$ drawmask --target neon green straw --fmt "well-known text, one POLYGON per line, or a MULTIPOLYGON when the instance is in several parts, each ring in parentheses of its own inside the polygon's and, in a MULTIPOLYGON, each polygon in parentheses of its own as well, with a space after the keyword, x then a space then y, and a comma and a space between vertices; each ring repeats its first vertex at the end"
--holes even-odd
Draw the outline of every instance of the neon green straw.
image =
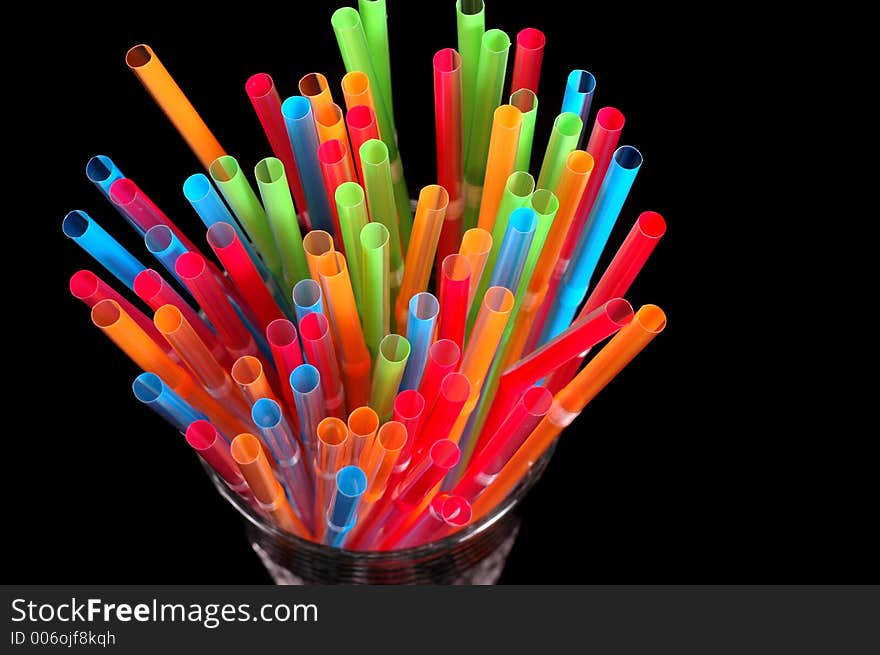
POLYGON ((522 88, 510 95, 510 104, 520 109, 522 116, 522 121, 515 166, 516 170, 529 172, 536 118, 538 107, 538 97, 529 89, 522 88))
POLYGON ((374 369, 371 387, 370 405, 379 416, 381 422, 385 422, 391 419, 393 412, 393 406, 411 349, 409 341, 405 338, 396 334, 389 334, 382 339, 374 369))
POLYGON ((358 0, 359 13, 361 18, 370 56, 379 83, 378 90, 383 94, 383 100, 390 115, 392 124, 395 124, 392 97, 389 42, 388 35, 386 0, 358 0))
POLYGON ((260 161, 255 168, 255 175, 267 217, 281 260, 285 285, 283 291, 285 299, 291 299, 293 287, 299 281, 310 277, 302 244, 302 237, 282 162, 273 156, 260 161))
POLYGON ((577 147, 584 121, 577 114, 570 112, 563 112, 555 119, 537 183, 538 189, 547 189, 555 191, 568 156, 577 147))
POLYGON ((495 109, 500 105, 510 44, 510 39, 506 33, 496 28, 485 32, 482 38, 474 94, 473 110, 467 150, 465 160, 465 195, 464 230, 474 227, 478 217, 483 183, 485 174, 492 121, 495 109))
POLYGON ((469 134, 473 112, 474 99, 474 86, 476 81, 481 42, 485 29, 485 14, 483 0, 457 0, 456 6, 458 49, 462 62, 462 101, 463 153, 467 154, 469 145, 469 134))
POLYGON ((358 183, 349 181, 338 186, 335 193, 335 197, 344 247, 348 258, 349 271, 355 300, 362 318, 363 294, 363 289, 360 236, 362 228, 368 223, 367 211, 364 190, 358 183))
POLYGON ((362 228, 359 236, 360 246, 360 257, 362 269, 361 277, 363 285, 363 305, 361 313, 364 337, 372 357, 376 358, 380 343, 390 330, 390 297, 388 284, 389 270, 389 231, 382 223, 372 222, 362 228))

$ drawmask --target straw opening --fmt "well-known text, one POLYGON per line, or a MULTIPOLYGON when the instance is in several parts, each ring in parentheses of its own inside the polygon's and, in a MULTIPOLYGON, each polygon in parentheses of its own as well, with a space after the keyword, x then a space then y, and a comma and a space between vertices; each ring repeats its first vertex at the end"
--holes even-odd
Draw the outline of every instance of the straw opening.
POLYGON ((317 341, 325 337, 329 331, 329 323, 325 316, 317 312, 312 312, 302 319, 300 323, 300 331, 303 338, 309 341, 317 341))
POLYGON ((531 206, 538 214, 547 215, 556 212, 559 206, 559 200, 555 193, 547 189, 540 189, 531 196, 531 206))
POLYGON ((302 307, 311 307, 318 303, 321 299, 321 292, 320 285, 315 280, 309 279, 303 279, 294 286, 292 297, 295 305, 302 307))
POLYGON ((69 289, 73 296, 80 300, 90 297, 98 291, 98 277, 90 271, 86 270, 80 270, 72 275, 69 282, 69 289))
POLYGON ((410 301, 410 308, 412 313, 416 319, 426 321, 437 317, 439 313, 439 301, 433 294, 426 292, 420 292, 412 297, 410 301))
POLYGON ((540 386, 535 386, 528 389, 523 395, 521 401, 527 413, 533 416, 542 416, 548 412, 552 404, 553 399, 553 395, 546 387, 540 386))
POLYGON ((582 119, 576 114, 572 112, 564 112, 557 117, 555 121, 555 127, 560 133, 566 136, 576 136, 580 134, 583 123, 582 119))
POLYGON ((231 444, 230 451, 233 458, 238 465, 246 465, 254 463, 258 458, 261 452, 261 446, 259 441, 254 435, 247 433, 242 433, 235 437, 231 444))
POLYGON ((630 322, 633 316, 633 308, 629 302, 622 298, 615 298, 606 302, 604 306, 604 310, 609 319, 618 325, 624 325, 630 322))
POLYGON ((462 281, 468 279, 471 274, 471 269, 469 261, 465 256, 458 254, 452 254, 443 259, 442 266, 443 274, 451 280, 456 281, 462 281))
POLYGON ((614 160, 622 168, 631 170, 639 167, 643 163, 643 158, 640 152, 633 146, 621 146, 614 152, 614 160))
POLYGON ((575 86, 578 92, 584 94, 591 94, 595 90, 596 82, 595 77, 589 72, 585 70, 573 70, 569 76, 569 83, 575 86))
POLYGON ((308 364, 302 364, 294 369, 290 376, 290 382, 292 389, 298 393, 305 394, 311 393, 318 388, 320 381, 320 375, 317 368, 308 364))
POLYGON ((456 465, 460 457, 460 451, 457 445, 448 439, 443 439, 438 441, 431 447, 429 455, 433 465, 443 469, 449 469, 456 465))
POLYGON ((326 78, 322 73, 313 72, 305 75, 299 80, 298 88, 302 96, 315 96, 319 95, 328 88, 328 83, 326 78))
POLYGON ((344 158, 347 150, 343 142, 337 139, 331 139, 321 144, 318 148, 317 154, 320 161, 325 164, 335 164, 341 162, 344 158))
POLYGON ((493 116, 493 120, 498 123, 500 127, 507 129, 518 129, 522 122, 522 112, 517 108, 512 105, 508 104, 499 106, 495 111, 493 116))
POLYGON ((322 255, 333 251, 334 247, 332 236, 328 232, 321 230, 310 230, 303 238, 303 247, 306 253, 313 256, 318 257, 322 255))
POLYGON ((356 27, 361 23, 358 11, 350 7, 343 7, 338 9, 332 14, 331 23, 334 29, 341 30, 351 29, 356 27))
POLYGON ((470 395, 471 391, 471 385, 469 379, 464 375, 460 373, 449 373, 443 379, 440 386, 440 393, 446 400, 452 403, 458 403, 466 401, 470 395))
POLYGON ((380 340, 379 349, 381 356, 390 362, 395 363, 402 362, 408 358, 411 348, 409 341, 400 335, 394 334, 388 334, 380 340))
POLYGON ((508 224, 510 229, 523 234, 531 232, 536 229, 537 221, 535 211, 529 207, 521 207, 515 209, 510 215, 508 224))
POLYGON ((484 9, 484 5, 483 0, 458 0, 459 11, 465 15, 475 15, 481 13, 484 9))
POLYGON ((204 258, 193 252, 187 252, 178 257, 175 263, 175 269, 178 275, 185 279, 191 279, 199 277, 205 271, 206 265, 204 258))
POLYGON ((223 222, 219 222, 211 225, 207 232, 207 241, 212 248, 220 249, 224 249, 232 245, 236 238, 236 234, 234 229, 230 224, 223 222))
POLYGON ((662 309, 658 306, 649 304, 642 307, 637 313, 635 317, 641 327, 647 332, 657 334, 665 329, 667 321, 666 316, 662 309))
POLYGON ((530 112, 536 108, 537 104, 537 97, 535 93, 529 89, 522 88, 516 91, 510 96, 510 104, 518 108, 523 114, 530 112))
POLYGON ((363 164, 378 165, 389 158, 387 146, 381 140, 375 139, 369 139, 360 147, 360 157, 363 164))
POLYGON ((323 105, 319 107, 315 117, 317 123, 326 127, 330 127, 343 120, 343 114, 341 108, 334 103, 323 105))
POLYGON ((482 40, 482 44, 490 53, 499 54, 509 49, 511 42, 509 36, 503 31, 499 29, 490 29, 484 33, 482 40))
POLYGON ((246 386, 254 383, 262 376, 263 370, 262 364, 258 358, 249 355, 238 358, 231 368, 231 376, 236 383, 242 386, 246 386))
POLYGON ((112 183, 109 190, 109 195, 112 202, 119 205, 126 205, 132 202, 137 195, 137 187, 134 182, 127 178, 120 178, 112 183))
POLYGON ((423 411, 425 407, 425 400, 422 394, 415 390, 411 389, 399 393, 395 399, 394 406, 394 412, 405 420, 413 420, 419 416, 423 411))
POLYGON ((535 188, 535 181, 532 175, 527 172, 521 171, 516 171, 509 176, 506 185, 507 190, 517 197, 523 198, 528 196, 534 192, 535 188))
POLYGON ((285 172, 283 163, 278 159, 274 157, 269 157, 259 161, 255 168, 255 177, 259 183, 270 184, 280 181, 284 176, 285 172))
POLYGON ((164 384, 159 376, 153 373, 146 372, 137 376, 132 385, 132 389, 136 399, 143 403, 151 403, 156 401, 161 395, 164 389, 164 384))
POLYGON ((360 241, 363 247, 367 249, 379 249, 385 246, 389 242, 390 234, 388 230, 382 223, 376 222, 371 222, 362 227, 360 234, 360 241))
POLYGON ((457 343, 450 339, 440 339, 431 345, 429 349, 429 358, 443 368, 451 367, 458 363, 461 355, 461 350, 457 343))
POLYGON ((174 237, 173 233, 169 227, 165 225, 157 225, 150 228, 145 234, 145 244, 149 252, 153 254, 162 253, 172 245, 174 237))
POLYGON ((576 175, 583 175, 592 171, 595 163, 592 155, 586 151, 580 150, 574 150, 567 157, 565 167, 576 175))
POLYGON ((449 195, 447 191, 442 185, 432 184, 422 188, 419 195, 417 206, 428 210, 435 211, 442 210, 448 207, 449 201, 449 195))
POLYGON ((514 303, 514 297, 510 290, 504 287, 497 286, 488 288, 484 297, 483 306, 491 312, 502 313, 510 312, 514 303))
POLYGON ((110 327, 119 321, 121 317, 121 309, 117 301, 106 299, 95 304, 91 311, 91 317, 92 321, 97 327, 102 328, 110 327))
POLYGON ((94 183, 99 183, 107 180, 110 176, 112 171, 109 158, 103 155, 97 155, 90 158, 86 166, 86 174, 88 179, 94 183))
POLYGON ((256 401, 252 408, 251 414, 254 422, 258 427, 265 428, 272 428, 280 424, 282 416, 281 409, 277 402, 268 398, 261 398, 256 401))
POLYGON ((658 213, 653 211, 644 211, 638 218, 637 222, 640 232, 646 237, 654 239, 658 239, 664 235, 666 230, 666 223, 662 216, 658 213))
POLYGON ((625 118, 622 112, 613 107, 603 107, 597 112, 596 123, 607 131, 620 131, 623 127, 625 122, 625 118))
POLYGON ((142 298, 153 298, 159 293, 163 285, 163 281, 160 275, 155 271, 151 269, 146 269, 138 274, 134 280, 134 290, 137 295, 142 298))
POLYGON ((197 420, 190 424, 186 430, 185 437, 188 444, 197 451, 205 451, 212 447, 216 442, 219 436, 217 430, 210 422, 203 420, 197 420))
POLYGON ((210 184, 207 178, 203 174, 199 173, 190 176, 186 179, 183 185, 183 191, 186 198, 191 202, 195 202, 203 199, 207 197, 210 191, 210 184))
POLYGON ((362 469, 356 466, 347 466, 340 469, 336 476, 337 491, 344 496, 354 498, 360 497, 366 491, 367 485, 367 478, 362 469))
POLYGON ((519 46, 529 50, 535 50, 543 48, 546 43, 546 37, 542 31, 535 28, 525 28, 517 34, 517 42, 519 46))
POLYGON ((460 70, 462 65, 461 56, 454 48, 443 48, 434 55, 433 64, 435 69, 442 73, 452 73, 460 70))
POLYGON ((356 436, 361 437, 367 436, 375 432, 379 427, 379 419, 377 413, 371 407, 359 407, 352 411, 348 418, 348 428, 351 433, 356 436))
POLYGON ((183 316, 180 310, 173 305, 163 305, 157 309, 154 315, 154 323, 159 331, 164 334, 172 334, 181 328, 183 324, 183 316))
POLYGON ((269 94, 274 86, 273 80, 269 74, 265 73, 258 73, 253 75, 246 81, 245 88, 249 97, 254 98, 260 98, 269 94))
POLYGON ((144 44, 143 44, 132 47, 126 54, 125 61, 128 66, 133 69, 142 67, 149 63, 153 59, 153 54, 151 48, 144 44))
POLYGON ((357 96, 365 93, 369 86, 369 80, 365 73, 361 71, 351 71, 344 76, 341 83, 345 94, 357 96))
POLYGON ((441 506, 440 515, 444 522, 455 527, 460 527, 469 523, 472 517, 472 508, 470 503, 461 496, 451 495, 444 500, 441 506))
POLYGON ((90 221, 80 210, 73 210, 66 215, 62 223, 62 231, 67 237, 76 239, 84 235, 88 228, 90 221))
POLYGON ((356 182, 349 181, 338 186, 335 193, 335 199, 338 205, 347 208, 356 207, 364 202, 364 192, 362 187, 356 182))
POLYGON ((210 164, 209 171, 212 178, 218 182, 229 182, 239 173, 239 166, 234 157, 227 155, 219 157, 210 164))
POLYGON ((334 417, 326 417, 318 425, 316 431, 318 439, 325 444, 331 446, 338 446, 344 443, 348 436, 348 431, 346 425, 341 419, 334 417))
POLYGON ((375 118, 373 110, 368 105, 357 105, 349 110, 346 116, 346 120, 349 126, 354 129, 365 129, 375 122, 375 118))
MULTIPOLYGON (((387 451, 394 452, 401 450, 405 445, 407 438, 407 431, 404 425, 397 421, 389 421, 380 427, 377 437, 378 442, 383 449, 387 451)), ((422 399, 422 407, 424 404, 424 399, 422 399)))
POLYGON ((462 240, 460 251, 473 253, 475 255, 481 255, 488 254, 492 247, 492 236, 490 232, 481 228, 472 228, 464 233, 462 240))
POLYGON ((300 120, 306 117, 311 112, 311 106, 309 100, 302 96, 292 96, 283 101, 281 109, 282 113, 285 118, 291 120, 300 120))
POLYGON ((266 338, 270 345, 281 348, 295 344, 297 339, 297 333, 296 328, 293 323, 286 319, 275 319, 267 326, 266 333, 266 338))

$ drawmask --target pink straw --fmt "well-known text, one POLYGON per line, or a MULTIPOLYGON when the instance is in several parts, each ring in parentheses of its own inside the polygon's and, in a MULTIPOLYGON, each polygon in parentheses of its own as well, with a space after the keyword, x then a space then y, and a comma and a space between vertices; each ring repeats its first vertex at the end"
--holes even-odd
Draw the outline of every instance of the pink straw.
POLYGON ((461 356, 461 349, 454 341, 447 339, 439 339, 428 348, 428 358, 419 388, 425 402, 424 412, 426 416, 431 412, 440 393, 440 386, 446 375, 457 370, 461 356))
MULTIPOLYGON (((335 234, 339 235, 343 234, 340 227, 337 204, 335 198, 336 189, 345 182, 356 182, 357 178, 348 147, 346 142, 334 138, 324 142, 318 147, 317 154, 321 169, 324 185, 334 224, 335 234)), ((336 240, 336 245, 339 251, 345 253, 343 241, 341 237, 336 240)))
POLYGON ((222 438, 214 425, 205 420, 196 420, 188 426, 185 435, 186 441, 213 470, 220 476, 230 489, 236 492, 249 502, 254 503, 254 498, 239 468, 231 456, 229 446, 222 438))
POLYGON ((438 339, 451 339, 463 350, 469 297, 471 270, 467 257, 459 254, 447 255, 441 266, 439 295, 440 311, 438 333, 438 339))
POLYGON ((323 314, 318 312, 314 312, 305 316, 300 322, 300 334, 306 356, 310 364, 318 369, 325 404, 326 416, 331 416, 346 420, 345 397, 341 374, 332 339, 329 322, 323 314))
POLYGON ((360 147, 367 141, 371 139, 379 139, 378 125, 373 109, 365 105, 358 105, 350 109, 346 115, 346 123, 348 128, 353 158, 359 179, 362 185, 364 184, 363 170, 360 158, 360 147))
POLYGON ((517 36, 513 70, 510 89, 511 94, 523 88, 530 90, 537 95, 546 38, 543 32, 535 28, 525 28, 519 32, 517 36))
POLYGON ((266 327, 266 337, 279 378, 277 385, 281 388, 291 425, 299 425, 299 420, 295 401, 290 383, 290 376, 294 369, 304 363, 296 328, 292 322, 286 319, 276 319, 266 327))
POLYGON ((471 392, 471 384, 467 376, 461 373, 454 372, 446 375, 440 386, 440 391, 436 402, 424 423, 419 439, 415 446, 414 453, 414 458, 417 462, 421 455, 432 447, 436 442, 447 438, 471 392))

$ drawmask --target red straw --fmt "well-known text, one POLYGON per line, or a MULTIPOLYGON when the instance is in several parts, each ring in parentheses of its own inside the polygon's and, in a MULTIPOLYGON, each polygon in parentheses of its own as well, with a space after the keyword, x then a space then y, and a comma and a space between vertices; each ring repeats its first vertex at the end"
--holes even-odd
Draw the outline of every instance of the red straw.
POLYGON ((436 53, 433 59, 435 123, 437 162, 437 179, 439 184, 446 189, 449 195, 449 201, 439 240, 435 259, 438 264, 443 262, 447 256, 457 252, 462 238, 462 228, 461 223, 464 207, 463 196, 462 110, 461 99, 461 57, 454 49, 446 48, 436 53))
MULTIPOLYGON (((321 168, 325 188, 334 223, 335 234, 341 235, 337 204, 335 198, 336 189, 345 182, 356 182, 357 180, 351 157, 346 143, 337 139, 331 139, 321 144, 318 148, 317 153, 321 168)), ((339 251, 345 253, 343 240, 339 238, 336 244, 339 251)))
MULTIPOLYGON (((415 390, 406 390, 401 392, 396 396, 393 407, 393 420, 401 423, 405 426, 407 433, 407 438, 398 458, 398 466, 402 469, 407 466, 411 457, 414 444, 420 436, 421 429, 427 414, 425 400, 421 393, 415 390)), ((398 467, 394 467, 396 473, 398 467)))
POLYGON ((201 252, 188 238, 148 196, 131 180, 127 178, 121 178, 112 183, 109 190, 109 197, 112 203, 134 224, 145 233, 151 228, 159 225, 163 225, 169 228, 181 242, 188 251, 201 252))
POLYGON ((537 95, 546 38, 543 32, 535 28, 525 28, 518 33, 516 41, 516 48, 510 90, 511 94, 518 90, 525 88, 530 90, 537 95))
POLYGON ((325 316, 318 312, 312 312, 304 317, 300 322, 300 334, 306 356, 310 364, 318 369, 325 403, 326 415, 339 418, 344 421, 347 417, 345 409, 345 397, 341 374, 332 339, 329 322, 325 316))
POLYGON ((232 458, 228 444, 220 435, 214 425, 204 420, 196 420, 188 426, 185 435, 186 441, 199 455, 224 481, 230 488, 249 501, 253 501, 253 496, 240 470, 232 458))
POLYGON ((285 173, 297 210, 301 216, 307 211, 307 205, 291 143, 281 111, 281 101, 271 76, 265 73, 257 73, 247 80, 245 89, 265 133, 274 154, 284 165, 285 173))
POLYGON ((451 339, 463 350, 469 296, 471 269, 467 257, 459 254, 451 254, 444 259, 441 266, 439 295, 440 311, 438 333, 438 339, 451 339))
POLYGON ((346 115, 346 123, 348 128, 353 157, 359 179, 362 185, 364 184, 363 170, 360 158, 360 147, 367 141, 371 139, 379 139, 378 125, 374 111, 367 105, 358 105, 350 109, 346 115))
POLYGON ((266 336, 279 377, 278 384, 282 391, 289 415, 291 425, 298 426, 299 420, 292 389, 289 380, 291 374, 296 367, 304 363, 296 328, 292 322, 286 319, 276 319, 266 327, 266 336))
POLYGON ((440 386, 446 375, 457 370, 461 356, 461 349, 454 341, 447 339, 440 339, 429 346, 427 361, 420 385, 419 390, 425 400, 425 407, 424 411, 426 416, 431 413, 440 391, 440 386))
POLYGON ((447 438, 471 392, 471 383, 464 374, 454 372, 446 375, 441 384, 437 400, 424 423, 419 439, 414 448, 414 460, 418 461, 421 455, 429 449, 438 441, 447 438))

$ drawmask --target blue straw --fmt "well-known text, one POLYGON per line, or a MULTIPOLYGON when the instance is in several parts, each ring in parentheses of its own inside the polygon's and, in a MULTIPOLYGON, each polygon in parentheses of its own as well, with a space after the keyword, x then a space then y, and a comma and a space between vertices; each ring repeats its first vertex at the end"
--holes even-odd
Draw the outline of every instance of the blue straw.
POLYGON ((309 313, 318 313, 325 314, 322 299, 322 291, 320 285, 314 279, 306 278, 298 282, 293 288, 292 295, 297 321, 299 324, 309 313))
POLYGON ((109 201, 109 190, 112 183, 121 178, 125 177, 115 164, 108 156, 102 155, 96 155, 89 159, 86 166, 86 176, 109 201))
POLYGON ((320 385, 320 373, 315 366, 308 364, 303 364, 296 367, 288 378, 293 394, 300 422, 300 435, 310 460, 313 461, 315 454, 317 442, 316 430, 318 423, 326 417, 326 413, 323 392, 320 385))
POLYGON ((428 351, 433 339, 433 335, 439 311, 439 303, 436 297, 430 293, 422 292, 412 296, 410 300, 406 335, 411 345, 411 350, 398 391, 418 389, 428 357, 428 351))
POLYGON ((184 281, 178 275, 175 268, 177 258, 189 251, 169 227, 165 225, 155 225, 147 231, 144 238, 147 249, 178 282, 186 288, 184 281))
POLYGON ((134 278, 146 268, 120 244, 93 220, 85 211, 75 210, 68 213, 63 220, 62 229, 65 235, 74 241, 94 258, 121 282, 134 292, 134 278))
MULTIPOLYGON (((499 252, 490 280, 489 287, 500 286, 515 292, 517 288, 537 226, 537 215, 531 207, 519 207, 512 212, 500 247, 499 252)), ((475 302, 482 302, 482 299, 475 299, 475 302)))
POLYGON ((189 424, 197 420, 207 420, 206 416, 194 409, 174 391, 164 383, 160 377, 154 373, 144 372, 135 378, 132 387, 135 397, 184 434, 189 424))
POLYGON ((325 543, 335 547, 342 547, 347 536, 356 523, 356 513, 359 502, 367 487, 367 478, 362 469, 357 466, 352 465, 341 468, 336 475, 336 490, 329 507, 326 516, 327 529, 324 539, 325 543))
POLYGON ((577 69, 570 72, 567 80, 561 113, 570 112, 579 115, 583 122, 578 143, 579 149, 582 145, 593 95, 596 85, 595 77, 588 71, 577 69))
POLYGON ((319 143, 313 114, 309 100, 302 96, 291 96, 284 101, 281 108, 294 153, 308 207, 308 213, 312 228, 326 231, 338 238, 342 235, 335 235, 329 204, 323 181, 323 177, 317 154, 319 143))
POLYGON ((574 317, 577 308, 584 299, 599 260, 642 163, 642 154, 633 146, 621 146, 615 152, 573 254, 571 263, 562 280, 557 297, 552 299, 552 305, 539 344, 543 345, 567 328, 574 317))

